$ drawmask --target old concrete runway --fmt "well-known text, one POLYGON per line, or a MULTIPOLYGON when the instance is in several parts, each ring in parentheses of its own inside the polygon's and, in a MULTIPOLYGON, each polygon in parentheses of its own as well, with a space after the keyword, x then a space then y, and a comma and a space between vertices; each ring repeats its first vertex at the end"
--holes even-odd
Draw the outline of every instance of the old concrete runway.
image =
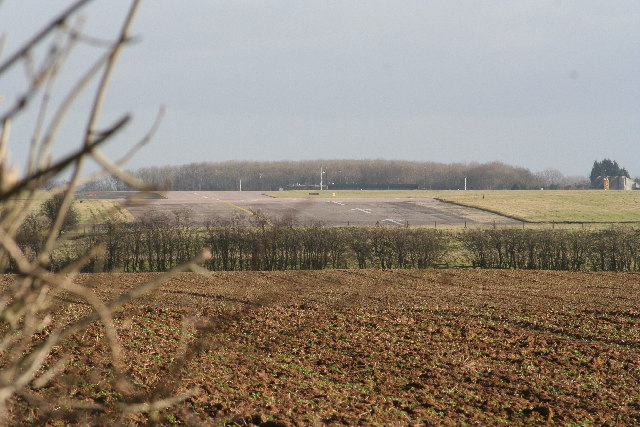
POLYGON ((256 215, 276 221, 286 218, 292 219, 298 224, 320 223, 325 225, 354 226, 379 224, 384 225, 473 225, 490 224, 507 225, 520 223, 512 219, 471 208, 461 207, 430 198, 274 198, 259 192, 247 191, 243 192, 233 191, 171 191, 162 193, 166 198, 143 199, 133 203, 129 203, 116 193, 97 193, 90 198, 117 198, 137 219, 149 215, 150 211, 163 212, 171 214, 185 208, 190 211, 192 220, 197 224, 203 224, 210 220, 228 220, 236 217, 246 220, 256 219, 256 215))

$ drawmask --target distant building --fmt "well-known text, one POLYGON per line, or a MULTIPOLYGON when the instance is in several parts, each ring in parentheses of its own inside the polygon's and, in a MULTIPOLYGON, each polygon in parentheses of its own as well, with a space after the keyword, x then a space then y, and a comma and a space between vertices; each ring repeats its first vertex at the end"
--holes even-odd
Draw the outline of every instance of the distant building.
POLYGON ((617 176, 613 177, 609 177, 609 188, 612 190, 632 190, 634 187, 634 181, 626 176, 617 176))
POLYGON ((614 176, 604 177, 598 176, 596 179, 594 188, 597 188, 607 190, 633 190, 636 185, 632 179, 625 176, 614 176))

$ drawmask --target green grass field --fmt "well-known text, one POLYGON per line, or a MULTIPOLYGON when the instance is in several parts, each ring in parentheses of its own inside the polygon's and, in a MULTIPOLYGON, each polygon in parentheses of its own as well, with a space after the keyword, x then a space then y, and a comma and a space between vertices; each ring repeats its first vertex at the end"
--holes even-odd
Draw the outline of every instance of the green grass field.
POLYGON ((79 214, 79 222, 82 224, 101 224, 108 221, 119 222, 130 222, 134 220, 133 216, 128 210, 124 208, 117 202, 113 200, 76 200, 74 203, 74 207, 79 214))
POLYGON ((319 192, 309 191, 287 191, 267 193, 273 197, 306 198, 436 198, 443 200, 491 211, 529 222, 538 222, 547 223, 558 222, 611 223, 640 222, 640 191, 623 191, 579 190, 565 191, 558 190, 548 191, 533 190, 441 191, 418 190, 408 191, 328 191, 319 192), (309 193, 320 193, 313 196, 309 193))
MULTIPOLYGON (((101 224, 110 220, 116 222, 130 222, 134 220, 133 215, 128 210, 124 208, 117 202, 113 200, 92 200, 82 199, 73 201, 73 205, 79 215, 79 222, 86 225, 97 224, 101 224)), ((34 202, 28 208, 30 212, 36 213, 40 211, 42 204, 48 199, 48 193, 45 191, 38 191, 35 196, 34 202)), ((21 204, 26 202, 17 198, 15 202, 21 204)))
POLYGON ((483 209, 489 210, 531 222, 640 222, 640 192, 634 191, 608 191, 587 190, 583 191, 458 191, 444 192, 438 197, 445 200, 483 209))

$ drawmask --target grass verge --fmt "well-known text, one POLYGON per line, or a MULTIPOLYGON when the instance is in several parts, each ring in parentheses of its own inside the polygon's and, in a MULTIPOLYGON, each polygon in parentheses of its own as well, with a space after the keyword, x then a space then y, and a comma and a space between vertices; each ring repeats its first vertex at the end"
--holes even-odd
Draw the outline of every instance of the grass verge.
POLYGON ((323 192, 305 191, 287 191, 266 193, 271 197, 282 198, 437 198, 441 200, 479 209, 533 223, 627 223, 640 222, 640 191, 560 190, 547 191, 533 190, 507 190, 435 191, 425 190, 391 191, 334 191, 328 190, 323 192))

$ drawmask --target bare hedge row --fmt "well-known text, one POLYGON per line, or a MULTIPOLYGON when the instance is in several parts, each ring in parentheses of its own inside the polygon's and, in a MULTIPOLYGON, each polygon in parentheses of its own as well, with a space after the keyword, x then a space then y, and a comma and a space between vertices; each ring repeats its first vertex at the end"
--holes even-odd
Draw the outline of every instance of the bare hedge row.
MULTIPOLYGON (((614 228, 598 231, 576 230, 560 230, 480 229, 449 233, 430 229, 399 227, 331 227, 320 225, 299 226, 291 221, 273 224, 261 220, 250 226, 238 221, 210 222, 204 227, 195 227, 190 220, 188 211, 170 214, 154 213, 143 220, 130 224, 107 224, 98 230, 77 237, 55 251, 50 262, 52 269, 58 270, 100 243, 104 246, 104 254, 97 256, 85 267, 86 271, 102 270, 131 272, 164 271, 191 259, 206 248, 213 256, 203 265, 210 270, 286 270, 340 268, 428 268, 446 260, 466 258, 472 267, 526 269, 640 271, 640 230, 629 228, 614 228)), ((18 237, 19 246, 32 258, 38 254, 42 224, 33 218, 26 222, 18 237)))
POLYGON ((212 270, 270 270, 348 268, 357 266, 359 268, 376 267, 381 268, 424 268, 432 266, 443 254, 445 249, 444 234, 431 230, 415 230, 377 227, 367 228, 336 228, 317 225, 306 226, 280 225, 256 228, 207 226, 204 238, 204 247, 212 252, 213 257, 205 266, 212 270))
MULTIPOLYGON (((154 213, 146 218, 131 224, 110 223, 69 243, 56 251, 51 262, 52 268, 60 269, 78 254, 85 253, 92 247, 103 244, 105 254, 95 258, 85 267, 86 272, 96 270, 134 272, 165 271, 192 258, 206 248, 213 256, 203 266, 211 270, 285 270, 339 268, 424 268, 432 266, 443 257, 446 247, 446 234, 434 230, 374 227, 360 228, 355 227, 339 228, 318 225, 300 226, 293 223, 271 224, 264 221, 248 226, 237 221, 208 223, 205 227, 195 227, 191 223, 187 212, 170 214, 154 213)), ((38 238, 38 226, 22 231, 19 245, 33 257, 41 243, 38 238)))
POLYGON ((623 271, 640 271, 640 229, 619 227, 596 231, 574 230, 536 230, 502 229, 471 230, 462 234, 462 241, 469 254, 473 266, 483 268, 537 269, 560 270, 623 271))

